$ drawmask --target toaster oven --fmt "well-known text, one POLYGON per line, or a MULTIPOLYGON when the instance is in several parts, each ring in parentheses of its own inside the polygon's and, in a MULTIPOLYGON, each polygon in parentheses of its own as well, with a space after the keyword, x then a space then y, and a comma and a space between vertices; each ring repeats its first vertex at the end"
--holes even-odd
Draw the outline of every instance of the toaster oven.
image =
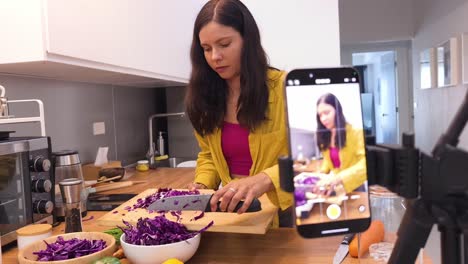
POLYGON ((16 240, 16 230, 24 226, 34 223, 53 223, 54 197, 53 192, 54 180, 53 169, 50 162, 51 152, 51 145, 49 137, 11 137, 0 141, 0 224, 1 244, 4 245, 16 240))

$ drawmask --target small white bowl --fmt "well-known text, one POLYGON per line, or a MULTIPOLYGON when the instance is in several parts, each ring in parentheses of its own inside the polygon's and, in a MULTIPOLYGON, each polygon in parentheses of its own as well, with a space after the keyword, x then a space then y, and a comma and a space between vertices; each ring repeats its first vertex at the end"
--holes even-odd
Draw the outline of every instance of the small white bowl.
POLYGON ((194 255, 198 248, 200 242, 201 234, 197 234, 197 235, 189 239, 182 241, 174 243, 169 244, 148 246, 142 245, 135 245, 125 242, 125 234, 123 234, 120 239, 123 250, 127 259, 129 259, 132 263, 141 264, 155 264, 162 263, 167 260, 171 258, 175 258, 183 262, 187 261, 194 255))

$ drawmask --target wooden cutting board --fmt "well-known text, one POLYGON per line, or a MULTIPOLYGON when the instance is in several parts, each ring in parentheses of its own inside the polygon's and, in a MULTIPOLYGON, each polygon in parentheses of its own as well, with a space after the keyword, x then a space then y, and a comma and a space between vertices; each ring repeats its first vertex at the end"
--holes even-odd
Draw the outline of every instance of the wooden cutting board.
MULTIPOLYGON (((265 194, 259 198, 262 206, 262 210, 258 212, 246 213, 238 215, 238 213, 208 212, 201 218, 195 221, 193 218, 201 213, 198 211, 182 211, 180 223, 184 224, 189 230, 199 230, 208 225, 213 219, 214 223, 207 231, 212 232, 244 233, 253 234, 265 234, 272 222, 273 218, 277 213, 277 208, 269 200, 265 194)), ((139 198, 143 198, 157 191, 157 189, 148 189, 135 197, 109 212, 97 220, 99 225, 108 226, 124 226, 122 219, 132 224, 136 224, 137 220, 142 217, 154 217, 161 214, 155 213, 150 213, 145 209, 139 209, 129 212, 124 209, 128 206, 132 207, 139 198)), ((166 212, 166 218, 174 222, 178 218, 166 212)), ((201 190, 201 192, 211 192, 206 190, 201 190)))

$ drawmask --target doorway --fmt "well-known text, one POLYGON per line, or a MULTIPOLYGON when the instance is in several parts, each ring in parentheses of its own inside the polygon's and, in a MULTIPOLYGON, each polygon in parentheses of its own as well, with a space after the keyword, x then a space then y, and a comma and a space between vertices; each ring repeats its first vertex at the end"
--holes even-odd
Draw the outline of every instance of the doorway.
POLYGON ((360 73, 362 77, 363 83, 361 94, 363 109, 364 128, 367 136, 371 135, 375 137, 375 143, 394 144, 400 144, 401 133, 413 131, 413 95, 411 87, 412 79, 408 65, 410 65, 410 42, 401 42, 377 43, 358 44, 354 45, 342 46, 342 64, 347 65, 353 65, 360 73))
POLYGON ((396 57, 394 51, 382 51, 378 52, 352 53, 352 64, 362 69, 361 71, 363 91, 361 94, 362 98, 364 125, 367 135, 375 136, 376 142, 380 143, 393 144, 397 144, 398 127, 396 99, 396 57))

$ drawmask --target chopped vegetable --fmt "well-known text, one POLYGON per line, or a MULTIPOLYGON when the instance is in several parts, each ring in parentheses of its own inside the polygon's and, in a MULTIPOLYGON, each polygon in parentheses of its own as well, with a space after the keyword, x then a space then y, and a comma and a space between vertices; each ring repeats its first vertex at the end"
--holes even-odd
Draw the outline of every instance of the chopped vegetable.
POLYGON ((117 227, 112 229, 106 230, 105 229, 104 233, 111 235, 115 238, 117 246, 118 245, 120 245, 120 238, 123 233, 121 229, 117 227))
POLYGON ((296 183, 300 184, 311 185, 315 185, 319 180, 320 182, 320 177, 314 176, 306 176, 301 179, 297 180, 296 183))
POLYGON ((136 245, 160 245, 173 243, 189 239, 206 230, 214 224, 212 220, 207 226, 196 232, 191 232, 182 224, 171 221, 162 216, 157 216, 153 219, 147 218, 140 218, 135 226, 132 226, 129 222, 123 221, 127 228, 121 228, 125 236, 125 242, 136 245))
POLYGON ((296 206, 300 206, 305 204, 307 201, 305 194, 305 189, 300 187, 297 187, 294 192, 295 202, 296 200, 296 206))
POLYGON ((89 218, 82 219, 83 223, 85 221, 89 221, 94 219, 94 216, 90 216, 89 218))
POLYGON ((93 264, 119 264, 121 263, 119 259, 115 257, 104 257, 104 258, 94 261, 93 264))
POLYGON ((174 217, 178 217, 177 218, 176 222, 180 223, 180 221, 182 218, 180 216, 180 212, 178 215, 178 211, 171 211, 171 213, 170 211, 171 215, 176 216, 174 217))
POLYGON ((124 208, 125 210, 129 211, 133 211, 139 208, 141 208, 145 209, 150 205, 157 200, 168 197, 176 196, 191 195, 197 194, 201 193, 197 190, 190 191, 186 191, 174 190, 170 188, 159 188, 156 192, 144 198, 139 198, 136 203, 132 206, 128 206, 124 208))
POLYGON ((41 250, 37 252, 33 252, 33 254, 38 255, 37 261, 47 261, 66 260, 76 258, 87 255, 95 253, 100 251, 107 247, 106 243, 103 239, 98 240, 94 240, 82 239, 74 238, 69 240, 65 240, 62 236, 59 236, 56 242, 49 244, 44 241, 48 247, 44 250, 41 250))
POLYGON ((195 221, 203 217, 204 216, 204 212, 202 211, 201 213, 193 218, 194 221, 195 219, 195 221))

